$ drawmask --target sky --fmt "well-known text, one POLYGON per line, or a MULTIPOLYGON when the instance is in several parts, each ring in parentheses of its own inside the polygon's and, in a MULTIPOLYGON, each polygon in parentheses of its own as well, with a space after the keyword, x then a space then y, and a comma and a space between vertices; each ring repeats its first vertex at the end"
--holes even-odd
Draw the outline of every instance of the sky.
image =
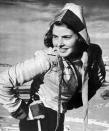
POLYGON ((44 4, 45 5, 51 4, 50 3, 58 5, 56 4, 60 5, 58 4, 62 5, 68 2, 73 2, 78 4, 82 4, 90 7, 93 6, 101 6, 108 7, 109 5, 109 1, 107 0, 35 0, 36 2, 40 2, 44 4))
POLYGON ((93 6, 97 6, 108 7, 109 5, 109 1, 108 0, 0 0, 1 3, 11 1, 15 2, 16 1, 18 2, 19 1, 27 2, 32 3, 32 2, 41 3, 44 5, 53 4, 59 5, 63 5, 68 2, 73 2, 78 4, 85 5, 90 7, 93 6))

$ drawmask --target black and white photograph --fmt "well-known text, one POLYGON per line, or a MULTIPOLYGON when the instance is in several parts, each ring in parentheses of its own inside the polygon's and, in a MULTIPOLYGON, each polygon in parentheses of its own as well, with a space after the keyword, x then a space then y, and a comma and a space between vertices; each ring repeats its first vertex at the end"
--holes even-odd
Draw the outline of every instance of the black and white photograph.
POLYGON ((109 131, 109 42, 109 0, 0 0, 0 131, 109 131))

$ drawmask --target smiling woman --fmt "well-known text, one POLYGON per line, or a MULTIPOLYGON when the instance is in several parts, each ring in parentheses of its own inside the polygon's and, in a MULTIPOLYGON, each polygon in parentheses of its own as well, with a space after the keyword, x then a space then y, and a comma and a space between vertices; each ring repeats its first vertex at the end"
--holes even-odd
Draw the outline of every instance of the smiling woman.
POLYGON ((72 55, 72 59, 76 59, 77 57, 77 59, 82 56, 83 51, 87 50, 88 46, 88 45, 81 35, 77 32, 76 32, 68 25, 67 25, 61 21, 56 21, 51 27, 47 33, 46 33, 44 41, 45 46, 50 47, 55 47, 55 48, 61 56, 66 57, 70 57, 68 56, 72 55))
MULTIPOLYGON (((69 106, 75 107, 75 103, 77 106, 77 101, 82 102, 84 108, 83 113, 84 118, 83 131, 86 131, 87 127, 88 115, 88 87, 90 76, 95 73, 91 72, 94 70, 95 64, 91 58, 91 63, 88 63, 89 61, 88 57, 92 56, 94 50, 91 48, 88 34, 81 6, 71 3, 67 3, 64 7, 55 17, 51 23, 49 29, 45 35, 44 43, 47 49, 40 50, 36 51, 34 57, 21 63, 19 63, 0 74, 0 101, 9 112, 11 116, 15 118, 20 119, 19 128, 20 126, 20 131, 34 131, 38 130, 47 131, 64 131, 64 121, 65 113, 69 108, 69 106), (31 87, 30 99, 28 103, 25 103, 19 96, 18 92, 18 87, 31 80, 33 80, 31 87), (91 64, 90 69, 88 64, 91 64), (89 68, 91 71, 90 73, 89 68)), ((99 59, 98 53, 94 58, 98 55, 98 60, 96 64, 98 68, 97 68, 96 72, 97 76, 99 73, 99 83, 102 84, 105 76, 105 72, 103 63, 101 55, 101 50, 97 47, 98 52, 99 50, 100 57, 99 59), (100 62, 101 69, 98 64, 99 60, 100 62)), ((93 82, 91 81, 92 86, 93 82)))
POLYGON ((75 32, 70 30, 71 29, 66 28, 68 27, 64 24, 60 26, 56 25, 54 25, 53 34, 53 46, 56 47, 59 53, 59 55, 63 56, 64 57, 68 57, 72 52, 73 54, 75 50, 74 49, 76 42, 78 38, 77 34, 73 33, 75 32))

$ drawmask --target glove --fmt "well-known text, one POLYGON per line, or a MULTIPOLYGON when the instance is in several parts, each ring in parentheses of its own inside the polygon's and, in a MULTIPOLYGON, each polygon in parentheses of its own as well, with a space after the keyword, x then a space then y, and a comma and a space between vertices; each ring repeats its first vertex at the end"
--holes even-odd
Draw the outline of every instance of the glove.
POLYGON ((45 117, 45 108, 43 104, 40 100, 36 100, 38 101, 34 101, 29 105, 29 109, 28 120, 40 119, 44 119, 45 117))
POLYGON ((21 119, 19 120, 24 119, 26 119, 28 115, 28 107, 24 101, 22 100, 20 107, 14 112, 12 112, 10 113, 12 117, 16 118, 17 119, 21 119))

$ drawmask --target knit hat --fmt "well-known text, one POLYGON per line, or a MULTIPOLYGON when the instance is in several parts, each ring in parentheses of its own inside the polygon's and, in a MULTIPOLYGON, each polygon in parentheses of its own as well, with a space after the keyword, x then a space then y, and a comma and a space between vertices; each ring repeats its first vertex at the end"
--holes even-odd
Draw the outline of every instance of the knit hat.
POLYGON ((73 3, 67 3, 61 11, 56 15, 54 19, 51 23, 51 25, 57 21, 61 21, 66 24, 70 26, 74 31, 78 33, 83 37, 87 44, 91 43, 90 42, 90 40, 87 30, 86 25, 83 14, 83 8, 80 6, 73 3))

